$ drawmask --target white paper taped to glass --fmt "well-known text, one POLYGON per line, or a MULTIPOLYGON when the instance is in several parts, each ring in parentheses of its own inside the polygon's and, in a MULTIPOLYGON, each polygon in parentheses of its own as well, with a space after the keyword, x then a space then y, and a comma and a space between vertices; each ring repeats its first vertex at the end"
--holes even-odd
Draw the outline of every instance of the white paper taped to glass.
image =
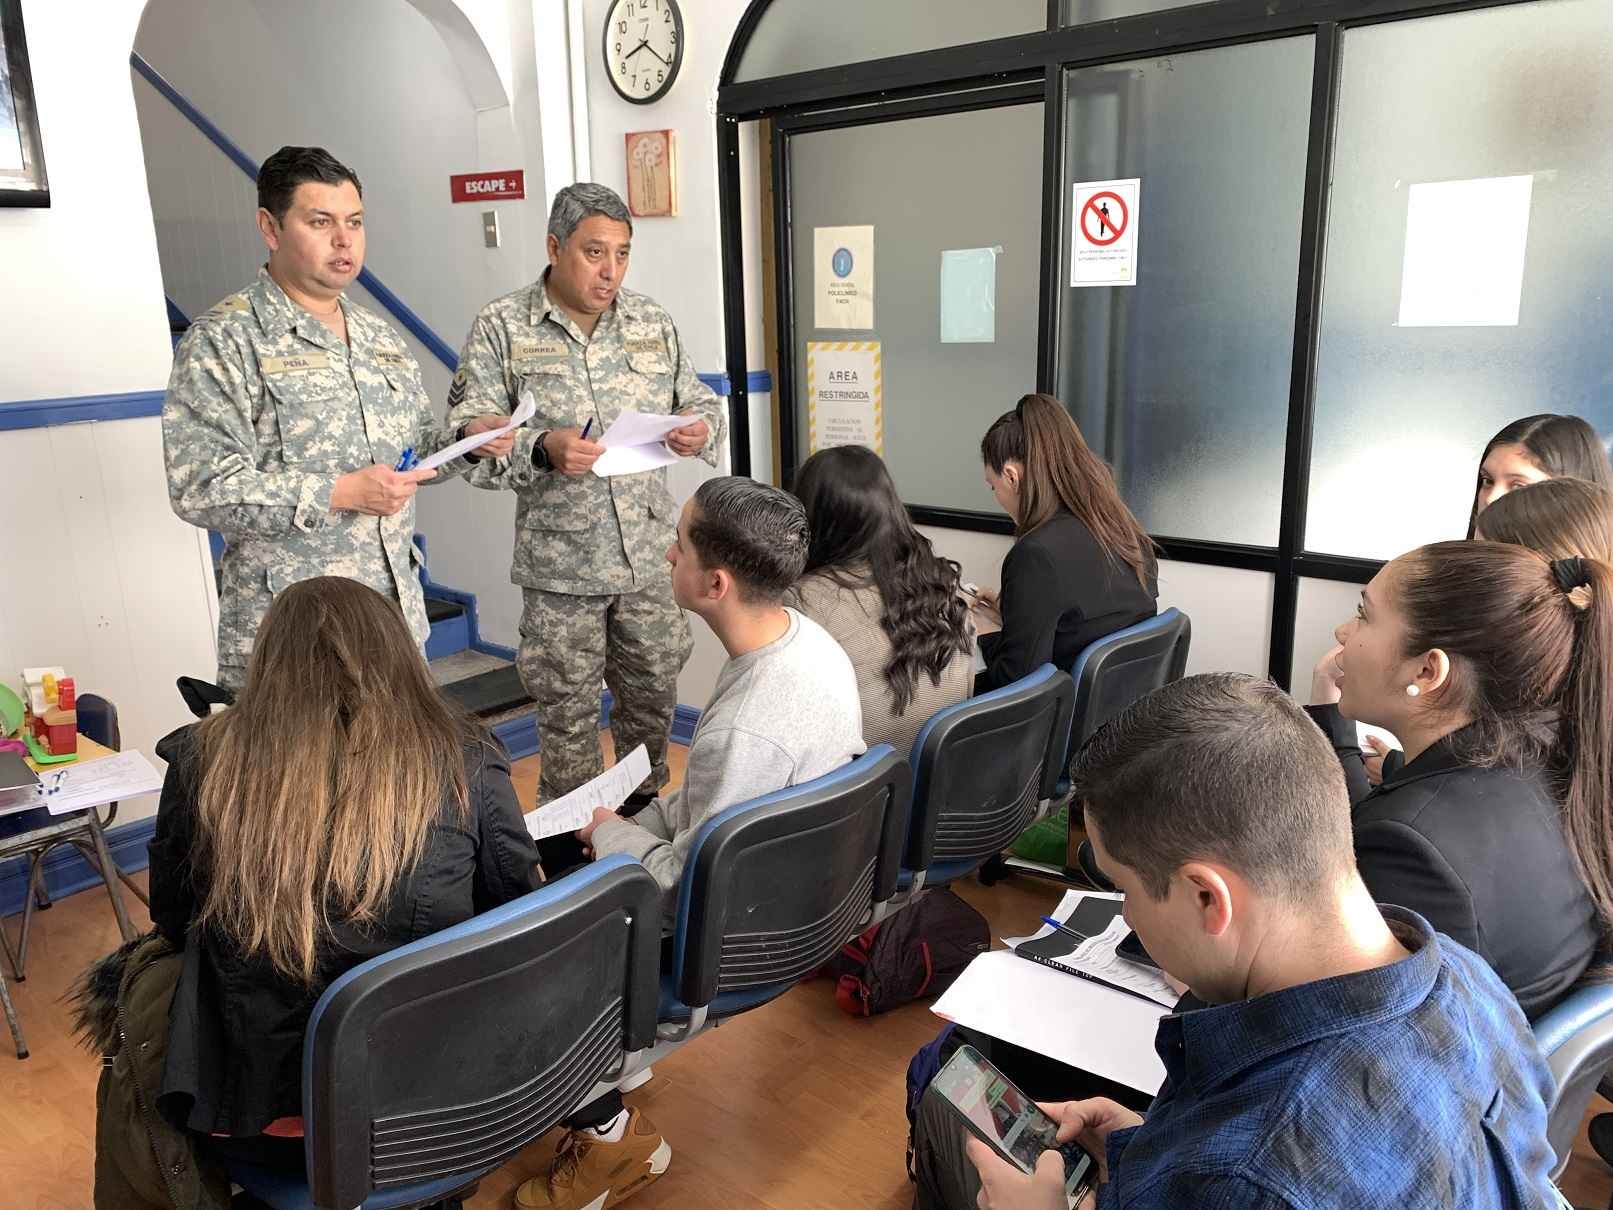
POLYGON ((657 469, 677 462, 679 458, 664 445, 665 438, 674 430, 697 423, 701 417, 681 414, 661 415, 623 411, 599 439, 607 451, 598 458, 591 468, 594 474, 605 477, 657 469))
POLYGON ((518 407, 506 423, 498 427, 469 435, 432 455, 419 461, 413 469, 435 469, 456 458, 475 450, 527 421, 535 414, 536 406, 535 400, 529 392, 523 392, 520 397, 518 407))
POLYGON ((530 834, 537 839, 580 830, 591 822, 596 808, 617 809, 649 776, 650 766, 645 745, 640 744, 621 761, 584 785, 524 815, 530 834))

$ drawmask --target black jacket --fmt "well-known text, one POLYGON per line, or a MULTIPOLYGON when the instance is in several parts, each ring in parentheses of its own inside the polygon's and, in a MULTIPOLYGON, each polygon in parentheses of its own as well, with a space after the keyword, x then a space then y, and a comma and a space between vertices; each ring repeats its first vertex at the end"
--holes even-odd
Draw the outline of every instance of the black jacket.
POLYGON ((1002 562, 1000 605, 1003 623, 1000 633, 980 636, 980 648, 987 665, 974 682, 977 694, 1009 684, 1049 661, 1067 671, 1081 651, 1095 640, 1157 614, 1156 568, 1151 558, 1146 589, 1127 564, 1108 557, 1084 524, 1069 512, 1063 510, 1017 541, 1002 562))
POLYGON ((1573 986, 1594 959, 1599 941, 1596 909, 1578 871, 1561 823, 1561 807, 1543 771, 1464 765, 1447 737, 1394 771, 1374 790, 1365 780, 1355 726, 1333 706, 1309 706, 1307 710, 1335 744, 1350 786, 1356 854, 1361 876, 1376 900, 1408 908, 1424 916, 1436 929, 1482 956, 1512 991, 1531 1020, 1548 1009, 1573 986))
POLYGON ((206 894, 207 872, 190 866, 200 771, 191 727, 161 740, 157 751, 169 764, 150 850, 151 917, 159 932, 186 953, 169 1020, 169 1043, 160 1104, 169 1119, 197 1131, 241 1136, 258 1135, 272 1120, 301 1114, 301 1062, 305 1028, 314 1006, 330 981, 361 962, 523 895, 540 885, 537 850, 524 824, 502 748, 492 738, 468 741, 464 746, 471 813, 463 823, 447 799, 416 867, 398 884, 377 925, 363 931, 339 922, 320 946, 316 981, 308 987, 283 978, 263 956, 248 957, 214 928, 191 928, 206 894))

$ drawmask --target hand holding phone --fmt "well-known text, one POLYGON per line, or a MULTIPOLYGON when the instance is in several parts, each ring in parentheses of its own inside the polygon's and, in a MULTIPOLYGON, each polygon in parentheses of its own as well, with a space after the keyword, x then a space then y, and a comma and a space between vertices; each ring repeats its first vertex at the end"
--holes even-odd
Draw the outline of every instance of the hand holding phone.
POLYGON ((1099 1160, 1073 1137, 1061 1144, 1059 1125, 969 1045, 961 1047, 935 1077, 934 1088, 974 1138, 1021 1173, 1034 1175, 1038 1184, 1047 1179, 1044 1152, 1057 1152, 1063 1162, 1063 1189, 1068 1207, 1076 1207, 1086 1192, 1095 1186, 1099 1171, 1099 1160))

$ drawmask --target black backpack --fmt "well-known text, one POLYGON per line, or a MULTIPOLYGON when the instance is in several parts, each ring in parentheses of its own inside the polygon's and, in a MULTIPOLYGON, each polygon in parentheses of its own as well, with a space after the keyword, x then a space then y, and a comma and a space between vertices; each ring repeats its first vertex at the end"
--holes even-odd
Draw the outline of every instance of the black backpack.
POLYGON ((990 948, 990 933, 984 917, 947 888, 921 891, 914 901, 843 945, 839 954, 825 966, 823 973, 837 980, 836 1001, 851 1016, 866 1017, 901 1006, 923 996, 937 996, 946 990, 974 957, 990 948))

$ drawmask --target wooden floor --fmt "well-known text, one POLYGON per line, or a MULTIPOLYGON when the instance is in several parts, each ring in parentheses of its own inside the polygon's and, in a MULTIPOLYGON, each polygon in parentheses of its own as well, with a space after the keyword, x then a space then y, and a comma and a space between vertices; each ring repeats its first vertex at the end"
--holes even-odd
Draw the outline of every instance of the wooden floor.
MULTIPOLYGON (((710 1210, 790 1210, 826 1206, 903 1210, 912 1203, 905 1171, 904 1077, 908 1057, 937 1031, 938 1022, 922 1003, 868 1021, 846 1018, 833 1004, 830 984, 818 980, 708 1033, 655 1066, 655 1079, 626 1098, 650 1114, 674 1149, 668 1174, 631 1201, 638 1208, 702 1205, 710 1210)), ((117 932, 104 892, 93 890, 74 895, 36 918, 27 981, 12 988, 33 1057, 18 1063, 0 1039, 0 1203, 14 1210, 85 1210, 91 1203, 95 1087, 100 1063, 68 1039, 60 996, 79 969, 117 943, 117 932)), ((1016 880, 988 889, 966 879, 957 890, 988 917, 995 936, 1028 932, 1057 898, 1048 885, 1016 880)), ((1603 1209, 1613 1194, 1613 1175, 1590 1150, 1582 1132, 1562 1187, 1575 1206, 1603 1209)), ((508 1207, 514 1186, 541 1168, 554 1143, 542 1139, 483 1182, 472 1208, 508 1207)), ((515 774, 523 802, 531 802, 537 774, 535 758, 517 763, 515 774)), ((139 903, 127 896, 137 928, 150 923, 139 903)), ((674 773, 681 776, 682 750, 674 750, 674 773)), ((1613 1108, 1598 1097, 1591 1112, 1613 1108)), ((16 917, 5 922, 15 937, 16 917)))

